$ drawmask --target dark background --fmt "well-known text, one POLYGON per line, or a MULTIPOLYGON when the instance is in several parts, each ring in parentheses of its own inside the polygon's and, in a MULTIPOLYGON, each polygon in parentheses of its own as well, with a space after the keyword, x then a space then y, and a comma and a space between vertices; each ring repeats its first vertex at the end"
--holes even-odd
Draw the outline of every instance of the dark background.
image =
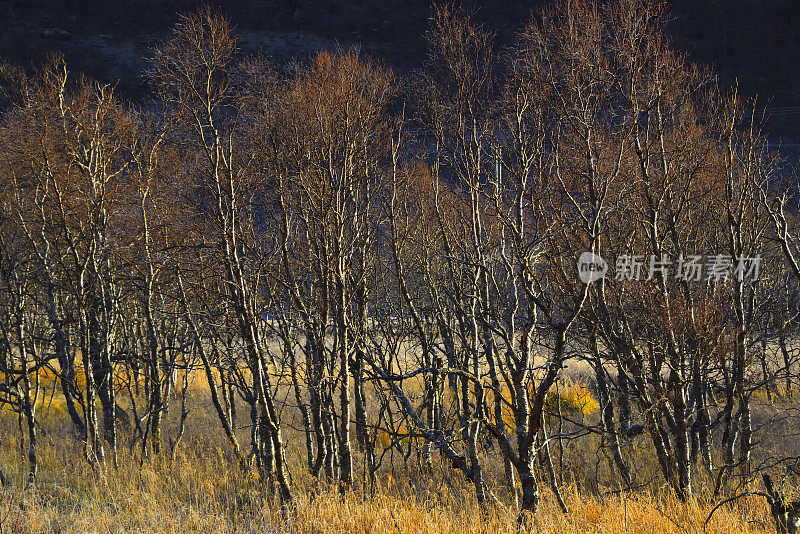
MULTIPOLYGON (((192 9, 201 2, 185 0, 80 1, 54 0, 0 0, 0 56, 25 64, 40 62, 52 51, 61 50, 73 70, 82 71, 104 82, 119 82, 119 90, 127 97, 135 99, 147 94, 142 75, 152 45, 167 37, 180 12, 192 9)), ((758 95, 761 103, 775 109, 768 128, 774 142, 800 143, 800 0, 673 0, 669 29, 675 46, 687 52, 692 61, 713 65, 726 87, 738 80, 740 90, 748 95, 758 95)), ((428 0, 265 0, 218 0, 211 3, 228 15, 241 33, 244 50, 261 51, 274 57, 277 63, 300 59, 320 49, 360 45, 363 52, 382 58, 400 72, 419 67, 426 54, 424 38, 430 4, 428 0)), ((501 47, 530 17, 541 1, 479 0, 472 2, 478 18, 496 33, 501 47)))

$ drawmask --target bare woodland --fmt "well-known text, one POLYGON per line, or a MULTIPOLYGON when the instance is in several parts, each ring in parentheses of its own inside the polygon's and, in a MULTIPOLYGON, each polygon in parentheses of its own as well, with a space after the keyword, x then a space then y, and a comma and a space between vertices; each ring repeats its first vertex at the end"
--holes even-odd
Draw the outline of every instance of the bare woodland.
POLYGON ((711 68, 691 64, 666 38, 667 6, 651 0, 556 0, 533 17, 509 47, 497 48, 479 20, 455 7, 432 8, 427 66, 403 77, 354 49, 320 53, 306 63, 282 68, 239 52, 233 23, 209 8, 185 15, 170 39, 153 49, 150 102, 134 104, 117 97, 114 88, 75 74, 58 56, 34 71, 3 64, 0 145, 0 403, 12 416, 17 465, 0 474, 4 485, 38 486, 42 411, 48 399, 63 398, 65 431, 56 438, 79 446, 87 476, 102 478, 125 464, 173 459, 191 422, 193 395, 205 399, 215 420, 209 431, 234 469, 257 474, 257 486, 287 516, 301 492, 376 492, 385 474, 409 472, 469 489, 478 507, 509 509, 520 528, 533 528, 542 499, 551 498, 569 515, 563 489, 576 485, 589 495, 665 491, 686 502, 701 496, 713 504, 749 495, 771 505, 778 532, 794 532, 794 511, 772 484, 795 485, 800 449, 774 439, 776 428, 797 427, 795 398, 800 395, 798 182, 789 162, 767 144, 759 103, 717 83, 711 68), (664 279, 580 281, 575 261, 586 250, 611 260, 621 254, 676 258, 698 254, 761 257, 758 280, 733 276, 724 281, 664 279))

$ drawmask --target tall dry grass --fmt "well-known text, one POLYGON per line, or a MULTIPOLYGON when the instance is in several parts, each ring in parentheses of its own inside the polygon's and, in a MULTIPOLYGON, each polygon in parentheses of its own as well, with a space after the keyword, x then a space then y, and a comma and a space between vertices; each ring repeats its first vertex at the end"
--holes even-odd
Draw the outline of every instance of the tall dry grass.
MULTIPOLYGON (((254 471, 242 471, 228 452, 200 381, 189 395, 190 423, 173 456, 169 450, 160 459, 141 458, 139 445, 120 444, 119 467, 93 468, 85 461, 82 443, 72 435, 66 415, 60 410, 41 410, 42 429, 39 450, 39 479, 36 488, 25 488, 26 464, 16 413, 0 411, 0 466, 13 480, 13 485, 0 491, 0 532, 175 532, 231 533, 236 532, 338 533, 517 533, 516 513, 499 487, 494 489, 499 501, 481 510, 475 503, 469 484, 441 464, 430 473, 403 467, 401 462, 382 472, 374 489, 362 485, 346 496, 309 478, 302 464, 301 439, 289 440, 296 501, 292 510, 282 510, 270 491, 260 483, 254 471)), ((683 504, 667 491, 654 490, 628 494, 608 494, 586 489, 584 484, 573 483, 563 490, 569 514, 562 514, 552 496, 546 491, 532 531, 546 533, 618 533, 703 532, 703 524, 714 504, 709 499, 699 498, 683 504)), ((753 497, 739 500, 716 511, 705 531, 721 533, 774 531, 764 498, 753 497)), ((581 387, 565 388, 565 402, 575 396, 585 408, 588 399, 581 387)), ((178 414, 171 410, 167 419, 168 431, 173 432, 178 414)))

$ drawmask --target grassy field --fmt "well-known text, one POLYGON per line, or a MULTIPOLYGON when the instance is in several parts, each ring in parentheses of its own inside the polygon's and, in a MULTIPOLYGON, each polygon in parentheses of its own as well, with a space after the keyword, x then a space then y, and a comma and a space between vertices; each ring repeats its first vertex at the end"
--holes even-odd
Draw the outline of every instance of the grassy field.
MULTIPOLYGON (((517 532, 514 512, 498 504, 479 512, 468 490, 448 488, 445 496, 436 491, 412 491, 385 476, 380 489, 371 495, 359 492, 343 496, 334 491, 305 489, 298 493, 294 510, 285 513, 261 490, 255 477, 232 468, 218 449, 188 442, 173 460, 162 465, 121 463, 127 467, 95 473, 81 460, 79 448, 68 450, 45 449, 42 481, 35 490, 5 489, 0 498, 0 532, 215 532, 392 533, 454 533, 517 532)), ((534 532, 561 533, 605 532, 610 533, 703 532, 703 525, 712 507, 701 499, 684 505, 669 495, 611 496, 601 500, 569 488, 564 492, 569 513, 564 515, 547 495, 534 525, 534 532)), ((773 532, 767 507, 762 498, 754 497, 717 510, 707 526, 707 532, 773 532)), ((10 443, 4 445, 4 461, 15 455, 10 443)))
MULTIPOLYGON (((73 436, 58 395, 47 390, 37 409, 41 428, 39 443, 40 476, 36 488, 25 488, 27 444, 21 443, 17 414, 7 410, 0 411, 0 466, 13 483, 0 491, 0 532, 192 532, 413 533, 461 533, 518 532, 515 509, 499 484, 490 485, 498 500, 481 510, 476 504, 470 485, 449 468, 436 464, 433 470, 424 471, 413 462, 382 470, 375 489, 357 483, 353 492, 341 496, 336 489, 309 478, 302 457, 302 439, 288 430, 288 453, 297 501, 291 510, 281 510, 276 498, 259 483, 255 470, 241 470, 228 452, 202 382, 198 380, 189 392, 187 428, 182 440, 171 450, 168 436, 176 434, 179 399, 173 399, 167 418, 165 454, 158 459, 140 458, 140 442, 132 444, 125 432, 119 451, 119 467, 92 468, 85 459, 82 441, 73 436)), ((704 532, 704 523, 715 503, 702 495, 684 504, 658 485, 658 478, 644 490, 619 494, 598 484, 591 486, 577 476, 562 489, 569 512, 563 515, 551 493, 543 488, 543 502, 532 531, 547 533, 621 533, 704 532)), ((718 508, 706 526, 705 532, 775 532, 766 502, 762 497, 754 496, 718 508)), ((572 452, 568 460, 576 473, 592 462, 584 456, 594 454, 590 447, 572 452)), ((589 397, 574 386, 564 388, 564 404, 589 397)), ((488 465, 487 472, 500 471, 501 467, 488 465)), ((246 429, 241 431, 246 444, 246 429)))

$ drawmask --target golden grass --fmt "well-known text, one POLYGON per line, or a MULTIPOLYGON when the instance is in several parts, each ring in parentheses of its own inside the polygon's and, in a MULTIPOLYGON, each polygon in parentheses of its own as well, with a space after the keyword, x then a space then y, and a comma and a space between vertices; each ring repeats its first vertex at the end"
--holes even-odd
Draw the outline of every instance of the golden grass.
MULTIPOLYGON (((507 505, 492 504, 480 510, 467 484, 441 485, 440 470, 432 475, 428 486, 411 484, 405 472, 381 475, 375 492, 355 491, 342 497, 333 489, 320 489, 302 473, 301 467, 294 464, 296 501, 292 510, 284 514, 273 496, 259 482, 254 473, 239 470, 219 445, 198 435, 180 445, 174 460, 145 461, 142 467, 125 449, 120 451, 120 467, 93 471, 83 459, 80 443, 44 443, 40 450, 40 477, 36 489, 24 489, 25 470, 13 429, 13 416, 0 416, 0 431, 4 437, 0 457, 3 468, 14 480, 13 488, 0 492, 0 532, 163 532, 167 533, 198 532, 218 533, 249 532, 402 534, 409 533, 473 534, 517 532, 516 511, 507 505)), ((543 493, 543 501, 530 532, 553 533, 630 533, 703 532, 703 524, 713 504, 702 499, 683 504, 669 493, 620 495, 603 498, 578 492, 573 485, 563 492, 570 514, 562 515, 549 493, 543 493)), ((753 497, 716 510, 706 532, 723 533, 771 532, 769 512, 763 498, 753 497)))
MULTIPOLYGON (((56 409, 40 411, 39 479, 35 489, 25 489, 26 460, 21 449, 16 415, 0 411, 0 468, 13 479, 12 487, 0 491, 0 533, 67 532, 110 532, 221 533, 247 532, 403 534, 407 533, 476 534, 517 532, 516 511, 499 488, 492 488, 503 502, 479 509, 469 483, 436 460, 433 472, 403 469, 399 461, 395 472, 381 472, 374 493, 361 486, 343 497, 334 489, 311 481, 302 461, 301 439, 287 439, 296 500, 289 513, 282 511, 274 496, 259 481, 254 471, 242 471, 228 452, 200 376, 187 400, 192 413, 186 435, 172 460, 168 448, 162 459, 140 462, 138 445, 132 452, 125 442, 119 448, 119 470, 109 466, 94 471, 84 459, 82 445, 69 432, 68 416, 56 409)), ((570 513, 562 515, 551 494, 543 489, 543 501, 530 532, 553 533, 700 533, 714 503, 701 498, 683 504, 669 492, 658 490, 600 497, 601 491, 579 490, 584 486, 574 483, 562 490, 570 513)), ((706 532, 721 533, 774 532, 767 506, 762 497, 754 497, 717 509, 706 532)), ((587 414, 594 400, 584 383, 561 384, 555 400, 587 414)), ((173 433, 178 410, 170 410, 166 431, 173 433)), ((53 402, 64 402, 56 393, 53 402)))
MULTIPOLYGON (((352 493, 343 497, 334 491, 298 493, 293 509, 286 513, 256 488, 255 480, 240 480, 241 486, 225 486, 203 469, 197 474, 190 465, 180 463, 176 466, 155 470, 147 466, 139 473, 108 473, 105 480, 98 478, 77 488, 62 485, 66 479, 41 484, 38 490, 17 491, 9 490, 0 494, 0 515, 4 532, 214 532, 368 533, 383 534, 410 533, 473 534, 518 532, 514 512, 503 507, 491 506, 480 512, 464 488, 463 504, 442 503, 434 499, 397 493, 385 488, 374 495, 352 493)), ((570 514, 562 515, 549 498, 545 500, 529 532, 544 533, 632 533, 703 532, 703 525, 711 507, 698 502, 685 504, 668 495, 657 497, 640 495, 609 498, 603 501, 567 491, 565 498, 570 514)), ((754 499, 717 510, 706 531, 716 533, 770 533, 769 515, 763 502, 754 499)))

